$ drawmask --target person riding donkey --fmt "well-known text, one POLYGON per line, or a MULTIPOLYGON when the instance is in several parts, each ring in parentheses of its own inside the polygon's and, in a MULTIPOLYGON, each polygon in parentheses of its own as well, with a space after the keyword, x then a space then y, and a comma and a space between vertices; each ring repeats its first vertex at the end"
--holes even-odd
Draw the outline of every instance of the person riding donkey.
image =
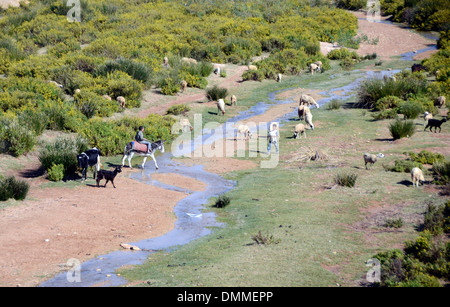
POLYGON ((144 127, 142 126, 140 126, 139 129, 136 134, 135 139, 138 143, 145 144, 147 145, 147 151, 149 152, 151 149, 151 142, 149 140, 145 139, 143 135, 144 129, 144 127))

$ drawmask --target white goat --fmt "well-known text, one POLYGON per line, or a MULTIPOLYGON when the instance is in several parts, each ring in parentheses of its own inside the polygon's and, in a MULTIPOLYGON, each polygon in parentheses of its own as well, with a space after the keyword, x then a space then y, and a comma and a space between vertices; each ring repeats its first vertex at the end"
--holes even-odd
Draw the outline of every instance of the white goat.
POLYGON ((221 112, 223 116, 225 113, 225 103, 223 99, 219 99, 217 103, 218 110, 218 114, 219 116, 221 112))
POLYGON ((422 183, 425 181, 424 178, 423 173, 421 169, 417 167, 414 167, 411 171, 411 179, 413 183, 413 186, 418 187, 421 181, 422 183))

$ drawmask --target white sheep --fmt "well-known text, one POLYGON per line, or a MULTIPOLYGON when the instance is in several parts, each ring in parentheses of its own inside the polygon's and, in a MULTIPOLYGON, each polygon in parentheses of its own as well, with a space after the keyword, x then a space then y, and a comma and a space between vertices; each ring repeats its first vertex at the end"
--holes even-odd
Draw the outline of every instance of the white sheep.
POLYGON ((182 80, 181 83, 181 92, 185 92, 185 91, 187 87, 187 82, 184 80, 182 80))
POLYGON ((252 138, 252 134, 248 126, 242 124, 238 126, 237 132, 237 136, 244 135, 245 139, 247 139, 247 140, 252 138))
POLYGON ((81 90, 79 89, 75 89, 74 94, 80 94, 81 92, 81 90))
POLYGON ((122 96, 118 96, 116 99, 119 103, 122 108, 125 108, 125 98, 122 96))
POLYGON ((163 67, 168 67, 169 66, 169 62, 168 57, 164 57, 163 60, 163 67))
POLYGON ((231 105, 235 105, 233 106, 237 105, 237 99, 236 95, 232 95, 231 98, 231 105))
POLYGON ((63 85, 58 83, 54 81, 47 81, 52 84, 53 84, 62 89, 63 87, 63 85))
POLYGON ((313 76, 315 70, 316 71, 318 70, 318 66, 316 64, 312 63, 310 65, 310 71, 313 76))
POLYGON ((445 96, 440 96, 435 99, 434 105, 439 107, 440 108, 445 105, 446 101, 446 100, 445 96))
POLYGON ((413 186, 418 187, 421 181, 422 183, 425 181, 424 178, 423 173, 421 169, 417 167, 414 167, 411 171, 411 179, 413 183, 413 186))
POLYGON ((297 124, 294 128, 294 137, 296 140, 299 134, 303 134, 305 139, 306 137, 306 126, 303 124, 297 124))
POLYGON ((101 96, 105 99, 112 101, 111 100, 113 99, 108 95, 105 95, 101 96))
POLYGON ((257 66, 253 65, 248 65, 248 70, 257 70, 258 69, 257 66))
POLYGON ((197 61, 195 59, 191 58, 184 57, 180 60, 183 62, 189 64, 197 64, 197 61))
POLYGON ((428 120, 433 118, 433 115, 430 113, 426 111, 424 114, 424 119, 425 121, 424 126, 427 125, 428 121, 428 120))
POLYGON ((280 74, 279 72, 277 75, 277 82, 281 82, 282 76, 281 72, 280 74))
POLYGON ((312 117, 313 117, 311 112, 307 112, 305 115, 305 122, 309 125, 312 130, 314 130, 314 126, 312 122, 312 117))
POLYGON ((384 154, 380 153, 377 154, 377 155, 366 153, 364 155, 364 160, 366 169, 368 169, 367 165, 369 162, 372 166, 378 159, 379 158, 384 158, 384 154))
POLYGON ((300 98, 299 102, 299 106, 301 105, 305 105, 309 106, 314 105, 318 108, 320 108, 320 106, 318 104, 311 96, 307 95, 301 95, 300 98))
POLYGON ((217 103, 218 110, 218 114, 219 116, 221 112, 223 116, 225 113, 225 103, 223 99, 219 99, 217 103))

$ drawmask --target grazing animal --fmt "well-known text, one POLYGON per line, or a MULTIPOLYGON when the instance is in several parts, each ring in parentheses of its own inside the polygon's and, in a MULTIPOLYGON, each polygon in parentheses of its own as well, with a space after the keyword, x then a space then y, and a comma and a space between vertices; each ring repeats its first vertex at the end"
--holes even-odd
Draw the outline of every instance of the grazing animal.
POLYGON ((236 95, 232 95, 231 98, 231 105, 233 106, 237 105, 237 99, 236 95))
POLYGON ((180 119, 180 125, 183 132, 187 132, 187 130, 188 128, 191 132, 193 129, 193 128, 188 119, 184 118, 182 119, 180 119))
POLYGON ((105 179, 106 181, 104 185, 105 188, 106 186, 106 185, 110 180, 114 188, 116 188, 114 184, 114 180, 117 174, 121 172, 122 172, 121 167, 122 166, 117 166, 114 171, 104 170, 99 170, 97 176, 96 183, 97 181, 97 187, 99 187, 100 180, 101 180, 105 179))
POLYGON ((169 62, 168 57, 164 57, 163 60, 163 67, 168 67, 169 66, 169 62))
POLYGON ((105 99, 112 101, 111 100, 113 99, 108 95, 105 95, 101 96, 105 99))
POLYGON ((197 60, 196 60, 192 58, 183 57, 181 60, 183 63, 192 64, 197 64, 197 60))
POLYGON ((248 70, 257 70, 258 69, 257 66, 253 65, 248 65, 248 70))
POLYGON ((411 70, 414 74, 414 72, 419 72, 423 70, 427 70, 426 69, 423 65, 419 64, 413 64, 411 68, 411 70))
POLYGON ((223 116, 225 113, 225 103, 223 99, 219 99, 217 103, 218 111, 217 115, 218 114, 219 116, 221 112, 223 116))
MULTIPOLYGON (((82 168, 82 181, 86 180, 87 178, 86 179, 87 168, 90 167, 94 166, 96 167, 96 171, 97 173, 100 169, 100 158, 101 154, 100 150, 94 147, 81 153, 82 154, 77 155, 78 167, 82 168)), ((96 174, 94 170, 93 176, 94 180, 96 174)))
POLYGON ((80 94, 81 92, 81 91, 79 88, 74 90, 74 94, 80 94))
POLYGON ((187 87, 187 82, 184 80, 182 80, 181 83, 181 92, 185 92, 185 91, 187 87))
POLYGON ((300 96, 299 105, 304 105, 309 106, 314 105, 318 108, 320 108, 320 106, 318 104, 311 96, 303 94, 303 95, 300 96))
POLYGON ((436 98, 434 102, 434 105, 439 107, 440 108, 446 104, 446 100, 445 96, 440 96, 436 98))
POLYGON ((214 72, 216 75, 220 75, 221 70, 220 67, 216 67, 214 70, 214 72))
POLYGON ((131 164, 131 160, 134 155, 143 156, 144 156, 143 163, 142 161, 141 168, 144 168, 145 163, 148 157, 152 157, 153 160, 155 164, 156 169, 158 169, 159 168, 155 159, 154 154, 157 150, 160 150, 163 154, 164 152, 164 142, 166 141, 159 140, 156 142, 152 142, 150 147, 152 147, 147 151, 149 152, 135 150, 133 144, 135 141, 130 142, 125 146, 124 151, 124 155, 122 161, 122 166, 124 166, 125 160, 128 157, 129 167, 132 168, 131 164))
POLYGON ((413 186, 418 187, 421 182, 423 183, 425 181, 424 178, 423 173, 421 169, 417 167, 414 167, 411 171, 411 179, 413 183, 413 186))
POLYGON ((364 155, 364 160, 366 169, 368 169, 367 165, 368 163, 372 165, 379 159, 377 158, 384 158, 384 154, 380 153, 377 154, 377 155, 366 153, 364 155))
POLYGON ((119 103, 122 108, 125 108, 125 98, 122 96, 118 96, 116 99, 119 103))
POLYGON ((439 128, 439 132, 441 132, 441 125, 448 120, 447 119, 446 117, 445 117, 440 120, 434 119, 429 119, 425 128, 424 131, 429 127, 430 128, 430 132, 432 132, 432 129, 434 126, 435 130, 434 132, 436 133, 437 128, 439 128))
POLYGON ((250 139, 252 138, 252 134, 248 126, 244 125, 239 125, 237 131, 237 136, 242 135, 244 135, 245 139, 249 140, 250 139))
POLYGON ((313 63, 311 64, 310 65, 310 71, 313 76, 314 72, 318 70, 318 65, 317 65, 313 63))
POLYGON ((294 128, 294 137, 296 140, 299 134, 304 135, 304 138, 306 138, 306 126, 303 124, 297 124, 294 128))
POLYGON ((58 87, 62 89, 63 87, 63 85, 58 83, 54 81, 48 81, 48 82, 53 84, 58 87))
POLYGON ((306 114, 306 113, 310 113, 310 110, 308 106, 304 105, 300 105, 298 108, 298 115, 300 120, 303 120, 306 114))

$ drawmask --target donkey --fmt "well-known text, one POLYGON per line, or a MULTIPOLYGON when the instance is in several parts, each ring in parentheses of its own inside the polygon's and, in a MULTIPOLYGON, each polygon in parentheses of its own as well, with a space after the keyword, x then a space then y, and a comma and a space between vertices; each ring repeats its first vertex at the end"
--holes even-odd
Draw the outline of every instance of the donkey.
POLYGON ((122 165, 123 167, 125 163, 125 159, 129 158, 128 159, 128 163, 130 168, 132 168, 131 161, 131 160, 134 155, 143 156, 144 156, 143 162, 142 163, 140 167, 143 168, 148 157, 152 157, 153 160, 155 164, 156 169, 158 169, 159 168, 155 159, 154 154, 157 150, 160 150, 163 154, 164 152, 164 142, 166 141, 159 140, 151 143, 149 148, 148 151, 142 151, 134 149, 133 143, 136 141, 130 142, 125 146, 124 151, 124 155, 122 161, 122 165))

